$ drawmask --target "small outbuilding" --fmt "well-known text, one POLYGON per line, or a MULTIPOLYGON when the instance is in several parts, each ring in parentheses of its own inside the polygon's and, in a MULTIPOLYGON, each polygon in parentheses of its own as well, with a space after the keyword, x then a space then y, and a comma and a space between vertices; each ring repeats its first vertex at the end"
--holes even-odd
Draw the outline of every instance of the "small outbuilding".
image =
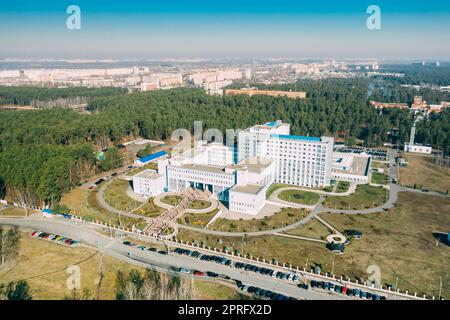
POLYGON ((338 254, 343 254, 345 249, 345 245, 342 243, 329 243, 325 246, 332 252, 338 254))
POLYGON ((54 215, 53 211, 50 209, 46 209, 42 210, 42 215, 45 217, 53 217, 54 215))
POLYGON ((357 230, 346 230, 345 229, 344 234, 350 238, 355 239, 361 239, 363 234, 361 231, 357 230))

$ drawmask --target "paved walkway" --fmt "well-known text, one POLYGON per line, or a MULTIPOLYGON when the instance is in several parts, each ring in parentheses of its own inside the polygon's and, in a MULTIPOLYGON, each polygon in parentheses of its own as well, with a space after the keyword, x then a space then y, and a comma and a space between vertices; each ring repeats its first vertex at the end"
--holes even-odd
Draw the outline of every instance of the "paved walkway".
POLYGON ((301 240, 303 240, 315 242, 327 244, 327 241, 319 239, 312 238, 300 236, 283 233, 274 233, 275 236, 278 236, 283 237, 296 239, 301 240))

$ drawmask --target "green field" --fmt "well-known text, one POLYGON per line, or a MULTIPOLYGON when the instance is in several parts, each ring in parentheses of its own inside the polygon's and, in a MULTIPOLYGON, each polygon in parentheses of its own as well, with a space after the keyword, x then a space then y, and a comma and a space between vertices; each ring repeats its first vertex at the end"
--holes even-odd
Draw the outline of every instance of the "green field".
POLYGON ((238 220, 231 220, 227 219, 219 218, 208 228, 214 230, 226 231, 231 232, 248 232, 255 231, 270 230, 274 229, 294 223, 302 218, 306 217, 308 211, 305 209, 283 208, 282 210, 270 216, 267 216, 261 219, 252 219, 246 220, 242 219, 238 220))
POLYGON ((375 184, 380 184, 384 185, 389 184, 389 176, 383 173, 374 172, 372 173, 371 182, 375 184))
POLYGON ((358 185, 356 189, 355 193, 348 196, 327 196, 324 205, 329 208, 333 208, 347 210, 352 210, 368 208, 376 207, 383 204, 387 200, 388 194, 388 190, 382 187, 378 187, 367 185, 358 185))
POLYGON ((283 191, 278 195, 279 199, 290 202, 306 205, 315 205, 319 200, 319 196, 317 193, 299 190, 290 189, 292 190, 287 190, 283 191))

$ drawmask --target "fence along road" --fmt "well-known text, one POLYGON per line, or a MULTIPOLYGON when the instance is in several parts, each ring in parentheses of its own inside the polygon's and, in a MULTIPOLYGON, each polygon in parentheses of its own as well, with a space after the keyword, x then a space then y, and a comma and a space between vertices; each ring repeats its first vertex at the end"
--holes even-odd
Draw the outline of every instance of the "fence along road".
MULTIPOLYGON (((188 266, 193 269, 209 271, 224 274, 241 281, 245 284, 251 285, 278 292, 301 299, 312 299, 316 300, 331 299, 348 299, 348 297, 341 294, 337 295, 327 292, 300 289, 291 283, 265 276, 212 263, 205 262, 198 259, 183 256, 173 255, 164 256, 157 253, 135 249, 124 245, 115 239, 111 239, 96 232, 90 228, 107 228, 152 241, 160 241, 161 238, 143 234, 142 232, 110 226, 100 223, 85 222, 75 217, 71 220, 63 220, 58 218, 46 219, 0 218, 0 224, 16 225, 20 227, 30 228, 64 235, 78 240, 83 243, 93 246, 102 252, 125 261, 133 262, 128 255, 130 251, 134 257, 138 257, 147 263, 147 267, 152 266, 168 269, 172 267, 184 267, 188 266)), ((251 258, 237 256, 209 248, 197 246, 191 244, 168 240, 163 241, 169 245, 184 247, 205 253, 225 256, 234 261, 242 261, 286 272, 295 273, 307 280, 327 281, 384 295, 388 298, 423 300, 426 298, 405 292, 393 291, 371 286, 328 274, 318 274, 299 267, 276 264, 251 258)))

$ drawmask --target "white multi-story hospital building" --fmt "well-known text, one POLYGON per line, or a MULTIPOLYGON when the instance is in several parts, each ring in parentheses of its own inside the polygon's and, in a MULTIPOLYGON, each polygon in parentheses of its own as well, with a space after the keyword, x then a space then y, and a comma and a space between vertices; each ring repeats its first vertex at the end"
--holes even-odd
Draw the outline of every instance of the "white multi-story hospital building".
POLYGON ((150 196, 166 191, 181 192, 187 188, 192 187, 210 192, 212 196, 226 203, 231 211, 255 215, 260 211, 265 204, 267 189, 273 182, 310 187, 321 187, 328 186, 331 181, 331 173, 333 144, 334 140, 330 137, 311 137, 290 135, 290 125, 280 121, 276 121, 255 126, 239 132, 237 148, 215 143, 198 142, 193 149, 158 161, 158 172, 148 172, 138 177, 139 184, 134 187, 135 192, 144 194, 140 188, 147 188, 145 195, 150 196), (142 181, 147 175, 149 182, 142 181), (149 185, 155 185, 154 189, 150 189, 149 185))

